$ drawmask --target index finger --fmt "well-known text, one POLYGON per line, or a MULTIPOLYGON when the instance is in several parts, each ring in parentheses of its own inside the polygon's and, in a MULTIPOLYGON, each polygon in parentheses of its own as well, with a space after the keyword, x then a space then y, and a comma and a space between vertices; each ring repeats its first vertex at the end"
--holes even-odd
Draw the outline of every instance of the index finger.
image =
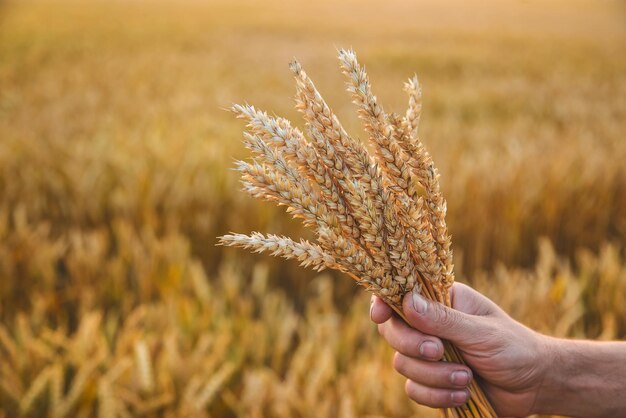
POLYGON ((372 295, 371 301, 370 312, 370 317, 373 322, 377 324, 381 324, 385 322, 391 318, 393 314, 392 308, 387 305, 384 301, 376 296, 372 295))

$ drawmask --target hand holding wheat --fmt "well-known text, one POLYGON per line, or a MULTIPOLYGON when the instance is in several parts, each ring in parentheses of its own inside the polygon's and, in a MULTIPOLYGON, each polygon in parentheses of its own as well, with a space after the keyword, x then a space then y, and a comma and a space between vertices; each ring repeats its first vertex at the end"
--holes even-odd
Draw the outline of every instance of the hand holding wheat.
POLYGON ((538 400, 548 391, 542 385, 546 380, 546 370, 553 365, 553 349, 548 338, 531 330, 513 319, 489 299, 475 290, 461 283, 455 283, 451 289, 452 308, 428 300, 413 292, 403 299, 403 309, 407 322, 395 317, 390 307, 376 297, 372 298, 370 317, 378 326, 379 332, 396 351, 393 362, 395 370, 408 379, 405 386, 408 397, 421 404, 433 407, 449 407, 465 403, 469 394, 466 388, 475 373, 480 374, 482 388, 489 396, 492 406, 503 416, 526 416, 547 411, 547 405, 554 406, 556 402, 552 399, 542 405, 538 400), (467 365, 439 361, 444 353, 441 338, 451 341, 462 353, 467 365))
MULTIPOLYGON (((256 156, 251 162, 238 161, 237 165, 245 190, 252 195, 286 206, 289 213, 316 231, 317 243, 260 233, 224 235, 220 239, 220 244, 240 247, 300 261, 302 265, 317 269, 332 268, 346 273, 369 291, 383 299, 402 317, 402 297, 410 291, 418 292, 428 298, 450 306, 449 289, 454 281, 451 244, 445 220, 446 203, 440 190, 437 170, 418 136, 421 106, 421 89, 415 77, 404 86, 409 96, 409 107, 404 116, 386 113, 373 94, 365 69, 359 65, 353 51, 340 50, 339 55, 342 70, 349 80, 348 88, 374 149, 374 156, 370 155, 363 144, 349 136, 297 61, 290 64, 297 83, 297 109, 302 113, 306 123, 307 136, 284 119, 273 117, 248 105, 235 105, 232 110, 247 123, 248 131, 244 135, 245 144, 256 156)), ((495 413, 478 385, 473 381, 469 387, 471 397, 467 405, 443 412, 456 417, 492 417, 495 413)), ((446 342, 444 360, 463 363, 458 351, 446 342)))

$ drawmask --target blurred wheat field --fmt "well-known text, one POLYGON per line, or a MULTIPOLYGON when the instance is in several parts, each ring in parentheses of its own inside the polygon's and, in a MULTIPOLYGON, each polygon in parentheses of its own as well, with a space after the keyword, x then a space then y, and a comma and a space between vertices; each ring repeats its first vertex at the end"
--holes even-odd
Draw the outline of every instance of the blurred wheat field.
POLYGON ((286 64, 297 55, 351 133, 362 135, 334 58, 337 47, 355 47, 389 110, 404 109, 403 81, 416 72, 425 88, 421 135, 440 170, 459 275, 529 326, 551 335, 610 339, 625 338, 626 238, 626 7, 619 1, 413 2, 259 2, 29 1, 0 2, 0 390, 0 416, 186 416, 319 417, 429 416, 433 413, 407 401, 402 380, 390 366, 391 355, 367 317, 368 296, 356 291, 350 280, 330 273, 317 275, 294 265, 217 247, 215 237, 229 231, 261 230, 298 236, 306 234, 280 210, 245 197, 231 168, 234 159, 244 157, 240 123, 222 109, 244 101, 298 121, 293 105, 293 84, 286 64))

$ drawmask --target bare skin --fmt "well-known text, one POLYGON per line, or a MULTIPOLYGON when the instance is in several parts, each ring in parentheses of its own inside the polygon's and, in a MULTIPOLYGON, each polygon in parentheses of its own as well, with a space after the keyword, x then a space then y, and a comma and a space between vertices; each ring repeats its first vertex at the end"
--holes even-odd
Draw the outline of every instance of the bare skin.
POLYGON ((626 416, 626 342, 597 342, 556 339, 537 333, 514 320, 490 300, 466 285, 456 283, 451 290, 452 309, 435 302, 429 301, 414 293, 407 294, 403 302, 403 310, 408 320, 408 324, 401 319, 380 299, 373 297, 370 314, 372 320, 378 324, 379 332, 396 351, 393 362, 395 370, 407 378, 406 391, 409 397, 417 403, 433 407, 451 407, 463 405, 468 399, 467 386, 471 379, 480 378, 480 383, 499 416, 524 416, 539 413, 586 417, 626 416), (470 367, 438 361, 443 357, 443 338, 455 344, 470 367))

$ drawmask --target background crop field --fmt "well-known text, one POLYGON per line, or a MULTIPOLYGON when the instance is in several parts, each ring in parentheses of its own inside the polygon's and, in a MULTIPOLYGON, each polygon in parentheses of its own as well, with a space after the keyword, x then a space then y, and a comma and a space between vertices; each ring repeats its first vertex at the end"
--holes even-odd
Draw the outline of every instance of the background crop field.
POLYGON ((0 417, 30 416, 167 417, 324 417, 433 416, 433 412, 408 402, 401 379, 390 367, 391 353, 368 320, 368 297, 347 278, 333 273, 314 274, 293 264, 215 246, 217 236, 226 232, 266 231, 297 236, 307 234, 280 209, 251 199, 241 191, 232 161, 247 156, 240 142, 243 125, 223 109, 236 102, 248 102, 301 124, 293 105, 294 86, 286 64, 296 55, 350 132, 363 137, 335 58, 338 47, 354 47, 370 74, 375 91, 387 109, 401 111, 407 106, 401 83, 417 72, 425 90, 421 135, 440 169, 455 253, 457 276, 491 297, 518 320, 551 335, 609 339, 626 337, 626 53, 626 7, 622 1, 434 1, 173 1, 32 1, 0 0, 0 417))

